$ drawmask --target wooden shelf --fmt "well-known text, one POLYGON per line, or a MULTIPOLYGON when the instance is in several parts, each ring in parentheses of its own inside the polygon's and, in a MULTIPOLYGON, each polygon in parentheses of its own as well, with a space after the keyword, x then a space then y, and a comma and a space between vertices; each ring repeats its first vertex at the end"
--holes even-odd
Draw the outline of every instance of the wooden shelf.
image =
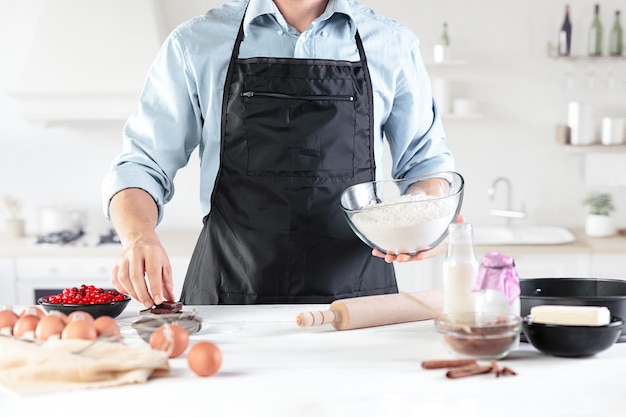
POLYGON ((591 145, 562 145, 568 152, 577 154, 588 153, 599 153, 622 152, 626 152, 626 144, 607 145, 597 144, 591 145))
POLYGON ((552 55, 547 56, 554 60, 566 62, 572 62, 595 63, 626 63, 626 56, 611 56, 607 55, 599 56, 574 55, 566 56, 552 55))

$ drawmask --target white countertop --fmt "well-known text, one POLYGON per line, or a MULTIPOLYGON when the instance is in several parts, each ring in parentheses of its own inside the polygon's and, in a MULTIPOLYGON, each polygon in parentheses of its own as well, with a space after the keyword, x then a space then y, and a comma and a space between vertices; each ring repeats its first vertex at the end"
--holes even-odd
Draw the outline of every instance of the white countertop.
MULTIPOLYGON (((342 416, 448 416, 478 417, 499 416, 602 417, 625 416, 622 381, 626 367, 626 343, 621 343, 594 357, 581 359, 554 358, 541 354, 526 342, 499 363, 515 370, 519 375, 496 378, 490 374, 455 380, 447 379, 444 370, 425 370, 420 367, 422 360, 452 358, 441 342, 432 321, 401 324, 365 329, 338 331, 331 327, 299 328, 295 323, 295 317, 300 311, 326 310, 328 305, 208 306, 194 307, 204 319, 202 330, 191 338, 192 342, 203 339, 216 343, 223 352, 223 366, 218 374, 209 378, 198 378, 187 368, 185 356, 170 360, 173 373, 168 377, 151 380, 144 384, 107 389, 77 391, 60 394, 23 398, 0 391, 0 415, 4 417, 42 415, 47 417, 88 415, 92 417, 117 415, 132 416, 269 416, 273 417, 342 416)), ((128 325, 137 319, 138 304, 132 304, 119 318, 127 343, 143 343, 128 325)))
MULTIPOLYGON (((556 245, 476 245, 478 252, 505 251, 512 255, 549 253, 566 254, 626 254, 626 232, 622 231, 613 237, 595 238, 586 236, 582 230, 570 229, 576 238, 574 242, 556 245)), ((121 244, 105 244, 101 245, 85 244, 49 245, 40 245, 34 244, 35 238, 9 239, 0 235, 0 258, 31 257, 107 257, 116 258, 121 252, 121 244)), ((170 256, 191 257, 195 245, 200 231, 163 232, 159 233, 163 244, 170 256)))

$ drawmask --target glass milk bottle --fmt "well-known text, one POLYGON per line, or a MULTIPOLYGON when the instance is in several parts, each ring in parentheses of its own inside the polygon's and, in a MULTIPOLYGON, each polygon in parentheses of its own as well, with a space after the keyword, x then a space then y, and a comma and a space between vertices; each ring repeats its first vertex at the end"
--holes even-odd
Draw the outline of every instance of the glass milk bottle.
POLYGON ((443 288, 443 314, 450 314, 470 312, 475 310, 473 289, 479 266, 478 261, 475 255, 473 240, 473 229, 471 224, 467 223, 451 223, 448 229, 448 248, 446 257, 443 262, 442 268, 443 288))
POLYGON ((520 315, 520 282, 519 277, 515 269, 515 264, 513 258, 503 254, 494 252, 489 252, 482 257, 474 288, 476 294, 475 301, 475 311, 481 313, 495 313, 520 315))

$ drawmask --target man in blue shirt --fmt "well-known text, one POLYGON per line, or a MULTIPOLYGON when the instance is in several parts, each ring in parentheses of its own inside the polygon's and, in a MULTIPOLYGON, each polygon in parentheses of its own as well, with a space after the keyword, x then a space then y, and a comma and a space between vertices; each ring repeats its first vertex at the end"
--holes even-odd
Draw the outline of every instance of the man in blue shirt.
POLYGON ((453 169, 453 158, 446 146, 440 118, 432 99, 430 82, 419 53, 417 38, 409 30, 352 0, 238 0, 212 10, 179 26, 166 40, 150 69, 137 111, 124 126, 124 148, 103 183, 103 202, 125 249, 112 269, 111 284, 148 306, 174 300, 171 267, 155 229, 163 214, 163 205, 173 197, 173 180, 177 170, 186 165, 193 150, 199 147, 201 167, 200 200, 204 224, 188 270, 180 300, 187 304, 327 303, 340 298, 398 292, 391 262, 413 260, 418 256, 373 254, 349 229, 338 205, 340 193, 353 184, 382 178, 383 137, 390 142, 393 177, 400 178, 453 169))

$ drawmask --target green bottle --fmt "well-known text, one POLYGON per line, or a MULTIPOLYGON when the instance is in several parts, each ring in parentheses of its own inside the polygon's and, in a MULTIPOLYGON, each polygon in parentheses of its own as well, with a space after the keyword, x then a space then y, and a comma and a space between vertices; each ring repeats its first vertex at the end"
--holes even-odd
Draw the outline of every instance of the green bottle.
POLYGON ((602 24, 600 20, 599 12, 600 6, 599 4, 595 4, 595 8, 594 17, 592 24, 589 31, 589 35, 588 52, 590 56, 602 56, 602 24))
POLYGON ((613 26, 611 30, 609 42, 609 55, 614 56, 621 56, 623 52, 623 31, 620 22, 620 12, 618 9, 615 13, 615 20, 613 26))

